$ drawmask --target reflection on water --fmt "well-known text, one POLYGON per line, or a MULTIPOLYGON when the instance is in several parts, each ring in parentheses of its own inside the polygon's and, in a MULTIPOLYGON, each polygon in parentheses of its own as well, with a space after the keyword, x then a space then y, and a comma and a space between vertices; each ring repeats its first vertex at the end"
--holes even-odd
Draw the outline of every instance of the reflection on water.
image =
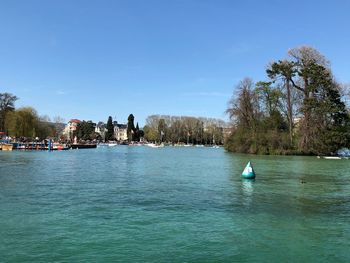
POLYGON ((253 185, 255 180, 244 179, 243 177, 242 182, 242 190, 244 194, 244 195, 249 196, 251 196, 253 193, 254 189, 254 185, 253 185))
POLYGON ((254 190, 254 180, 251 180, 242 178, 242 194, 243 192, 242 200, 245 207, 249 207, 252 205, 253 199, 253 195, 252 197, 254 190))

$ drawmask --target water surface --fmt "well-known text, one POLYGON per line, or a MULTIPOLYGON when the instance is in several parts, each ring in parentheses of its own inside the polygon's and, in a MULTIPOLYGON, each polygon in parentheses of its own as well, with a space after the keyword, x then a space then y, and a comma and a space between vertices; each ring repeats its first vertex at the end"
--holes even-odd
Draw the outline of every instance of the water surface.
POLYGON ((87 150, 77 150, 57 152, 0 152, 0 262, 7 262, 317 262, 350 262, 350 160, 325 160, 312 157, 287 157, 240 155, 227 153, 223 149, 201 148, 181 148, 169 147, 156 149, 144 147, 117 146, 87 150), (253 181, 242 180, 240 175, 245 165, 251 159, 257 174, 257 179, 253 181))

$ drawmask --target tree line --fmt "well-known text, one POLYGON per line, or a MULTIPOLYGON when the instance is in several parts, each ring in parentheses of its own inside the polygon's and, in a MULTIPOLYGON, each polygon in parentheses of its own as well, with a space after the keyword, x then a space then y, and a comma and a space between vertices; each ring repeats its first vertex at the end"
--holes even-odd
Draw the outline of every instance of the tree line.
POLYGON ((48 137, 58 137, 61 129, 63 120, 59 117, 55 117, 53 123, 48 116, 39 116, 36 110, 32 107, 23 107, 16 109, 15 107, 15 103, 18 99, 18 97, 10 93, 4 92, 6 93, 0 93, 0 132, 4 132, 8 136, 25 139, 30 138, 35 138, 44 139, 48 137))
POLYGON ((212 118, 191 117, 181 116, 157 115, 152 115, 147 117, 145 126, 144 127, 144 136, 147 141, 158 142, 168 142, 173 144, 177 143, 206 144, 223 144, 224 137, 223 136, 223 128, 227 125, 224 121, 212 118))
POLYGON ((317 50, 311 47, 304 46, 288 50, 288 59, 275 61, 269 64, 266 70, 267 80, 254 83, 252 79, 246 78, 239 82, 229 103, 227 111, 233 124, 232 132, 225 144, 226 149, 233 152, 269 154, 315 154, 319 155, 334 154, 338 149, 350 146, 350 123, 349 112, 345 103, 343 85, 337 82, 332 73, 329 61, 317 50))

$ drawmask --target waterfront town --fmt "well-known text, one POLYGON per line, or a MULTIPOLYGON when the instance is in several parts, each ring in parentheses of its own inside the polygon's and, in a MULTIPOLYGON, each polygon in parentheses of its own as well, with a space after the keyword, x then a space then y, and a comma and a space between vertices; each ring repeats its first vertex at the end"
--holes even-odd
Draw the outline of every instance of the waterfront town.
POLYGON ((66 123, 61 122, 63 119, 59 117, 55 118, 55 122, 44 116, 39 117, 35 109, 30 107, 15 109, 14 102, 19 98, 9 93, 1 93, 2 107, 1 111, 0 150, 6 151, 17 150, 63 150, 72 149, 95 148, 99 145, 115 146, 119 144, 124 145, 146 145, 154 147, 162 147, 166 145, 185 146, 216 146, 223 145, 225 139, 230 133, 229 125, 220 119, 162 115, 152 115, 147 118, 144 127, 140 128, 138 122, 135 123, 135 118, 133 114, 128 115, 127 123, 120 123, 109 116, 107 122, 100 121, 96 123, 75 118, 71 119, 66 123))

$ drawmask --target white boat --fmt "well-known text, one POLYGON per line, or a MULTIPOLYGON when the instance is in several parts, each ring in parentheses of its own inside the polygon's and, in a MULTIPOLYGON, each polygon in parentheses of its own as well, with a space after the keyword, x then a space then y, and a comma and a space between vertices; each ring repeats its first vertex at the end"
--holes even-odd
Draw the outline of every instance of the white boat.
POLYGON ((110 147, 114 147, 118 145, 117 143, 109 143, 108 146, 110 147))
POLYGON ((152 148, 160 148, 164 147, 164 144, 156 144, 152 143, 149 143, 145 144, 145 145, 152 148))
POLYGON ((325 156, 322 158, 332 160, 337 160, 341 159, 341 157, 335 156, 325 156))

